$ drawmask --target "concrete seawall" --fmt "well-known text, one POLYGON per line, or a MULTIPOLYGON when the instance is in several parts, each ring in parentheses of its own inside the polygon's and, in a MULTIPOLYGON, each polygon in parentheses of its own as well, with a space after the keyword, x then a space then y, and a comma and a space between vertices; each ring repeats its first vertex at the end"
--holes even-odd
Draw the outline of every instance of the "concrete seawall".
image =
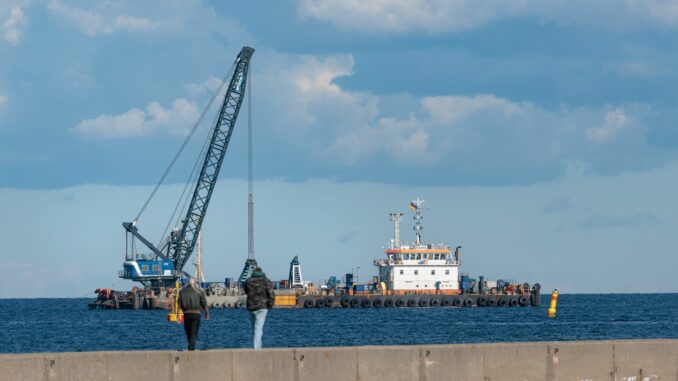
POLYGON ((525 380, 596 380, 635 381, 678 380, 678 340, 624 340, 618 341, 543 342, 531 343, 398 346, 268 349, 256 352, 251 350, 213 350, 192 352, 176 351, 141 351, 0 355, 0 381, 30 381, 163 380, 261 380, 302 381, 306 380, 363 381, 462 380, 466 381, 525 380))

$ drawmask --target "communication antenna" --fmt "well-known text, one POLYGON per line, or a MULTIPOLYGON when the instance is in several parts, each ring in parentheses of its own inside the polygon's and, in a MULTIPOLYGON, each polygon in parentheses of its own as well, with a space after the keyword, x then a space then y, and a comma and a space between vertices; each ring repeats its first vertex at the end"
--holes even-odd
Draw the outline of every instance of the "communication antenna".
POLYGON ((413 229, 415 232, 415 243, 420 246, 421 242, 421 231, 423 230, 423 226, 421 224, 421 220, 423 217, 421 211, 424 205, 425 201, 417 197, 415 200, 411 200, 410 204, 410 208, 414 210, 415 214, 413 218, 415 222, 413 229))

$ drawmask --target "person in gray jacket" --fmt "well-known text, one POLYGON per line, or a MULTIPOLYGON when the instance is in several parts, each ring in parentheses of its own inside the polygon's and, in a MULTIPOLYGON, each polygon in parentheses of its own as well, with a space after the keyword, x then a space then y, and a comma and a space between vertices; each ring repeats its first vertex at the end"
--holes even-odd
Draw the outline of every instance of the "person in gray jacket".
POLYGON ((268 310, 272 308, 274 304, 274 297, 273 286, 271 282, 265 275, 260 267, 256 267, 251 276, 245 283, 245 291, 247 295, 247 308, 250 314, 250 318, 252 323, 253 337, 253 348, 256 350, 261 349, 262 343, 263 329, 268 310))
POLYGON ((180 291, 179 300, 179 304, 184 313, 184 327, 188 342, 188 351, 194 351, 200 325, 201 315, 201 310, 205 312, 205 320, 209 320, 209 309, 207 305, 205 293, 199 288, 197 286, 194 278, 189 278, 189 284, 180 291))

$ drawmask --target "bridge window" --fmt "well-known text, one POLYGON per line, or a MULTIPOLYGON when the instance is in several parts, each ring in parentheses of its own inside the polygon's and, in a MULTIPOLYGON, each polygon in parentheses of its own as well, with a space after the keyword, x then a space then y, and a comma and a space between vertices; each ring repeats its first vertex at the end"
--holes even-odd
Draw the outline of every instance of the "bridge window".
POLYGON ((158 272, 159 267, 157 266, 159 265, 152 265, 152 271, 154 272, 158 272))
POLYGON ((435 254, 434 256, 434 260, 436 260, 440 259, 440 254, 435 254))
POLYGON ((421 254, 416 254, 416 259, 419 260, 421 259, 421 254))
POLYGON ((148 270, 148 265, 143 265, 141 266, 142 272, 147 272, 148 270))
POLYGON ((446 260, 446 254, 441 254, 440 257, 440 259, 444 260, 445 258, 446 260))

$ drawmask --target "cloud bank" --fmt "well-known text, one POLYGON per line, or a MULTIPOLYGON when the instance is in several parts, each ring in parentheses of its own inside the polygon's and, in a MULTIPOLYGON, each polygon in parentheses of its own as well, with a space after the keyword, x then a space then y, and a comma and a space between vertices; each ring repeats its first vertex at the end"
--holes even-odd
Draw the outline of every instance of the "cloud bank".
MULTIPOLYGON (((428 96, 417 97, 406 94, 375 94, 344 89, 336 81, 353 73, 354 61, 353 55, 301 56, 263 52, 254 86, 255 110, 266 110, 255 115, 257 123, 265 127, 266 133, 258 137, 257 145, 265 147, 270 155, 287 158, 289 163, 311 163, 331 177, 346 171, 381 168, 388 176, 379 180, 392 181, 402 169, 421 171, 425 175, 435 174, 446 183, 504 181, 509 178, 522 179, 526 176, 546 180, 560 176, 570 162, 586 163, 590 169, 599 172, 613 172, 647 166, 667 155, 661 151, 654 149, 647 142, 647 116, 651 111, 648 105, 630 103, 592 107, 571 107, 544 108, 529 102, 506 99, 493 94, 428 96)), ((179 98, 166 108, 153 101, 144 108, 135 107, 119 115, 103 115, 82 121, 70 130, 76 136, 89 139, 141 138, 159 134, 180 135, 188 131, 197 117, 200 103, 220 82, 212 75, 203 81, 185 85, 190 100, 179 98)))
POLYGON ((569 1, 547 0, 510 0, 504 1, 494 0, 479 2, 471 0, 374 0, 370 1, 350 0, 300 0, 297 4, 298 15, 303 19, 314 19, 331 23, 342 29, 383 34, 425 33, 434 35, 446 33, 451 33, 483 27, 493 22, 509 19, 534 18, 541 22, 590 27, 622 31, 640 28, 674 28, 678 26, 678 2, 658 0, 630 0, 626 1, 604 0, 593 2, 579 0, 569 1))

